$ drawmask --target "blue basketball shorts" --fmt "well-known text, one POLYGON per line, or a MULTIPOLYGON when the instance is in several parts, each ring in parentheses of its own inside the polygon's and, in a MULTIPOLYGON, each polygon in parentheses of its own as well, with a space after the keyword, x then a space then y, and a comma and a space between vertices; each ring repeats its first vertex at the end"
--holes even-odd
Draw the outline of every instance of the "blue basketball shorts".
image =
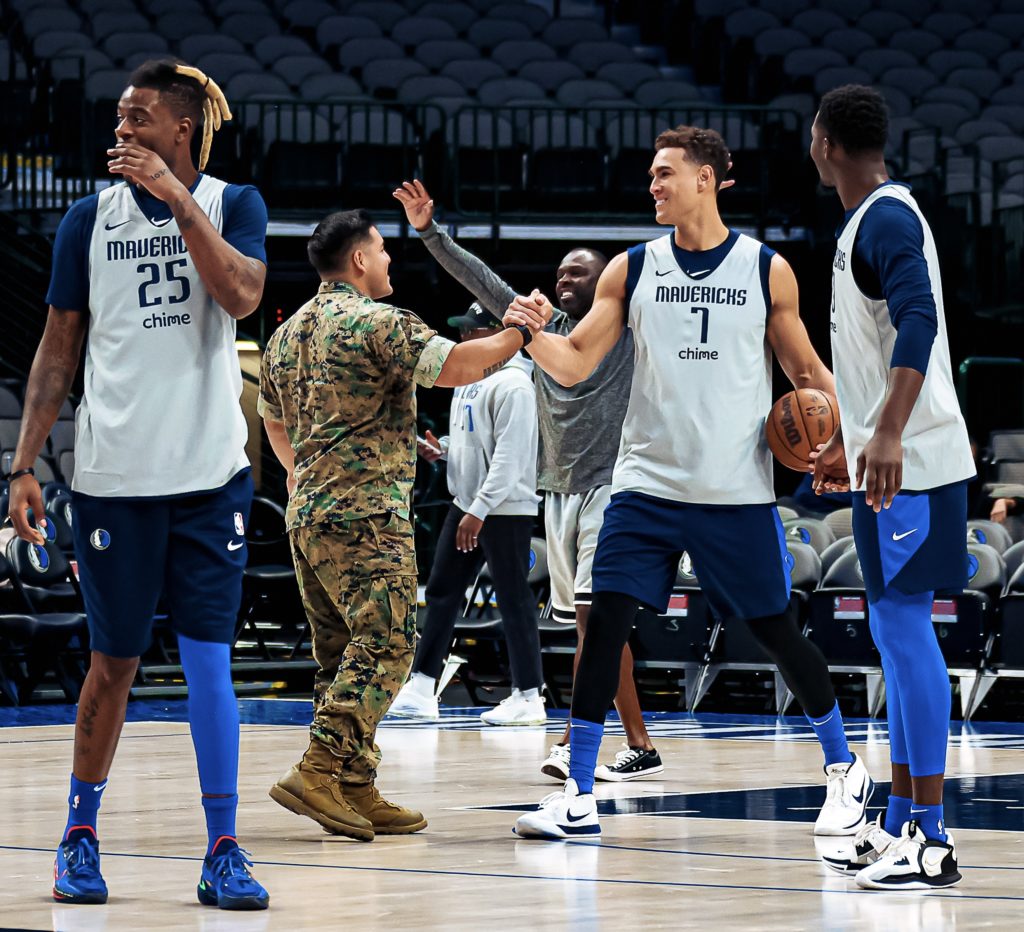
POLYGON ((967 504, 967 482, 957 482, 925 491, 899 491, 889 508, 876 513, 866 504, 864 492, 855 493, 853 499, 853 526, 855 542, 869 604, 877 602, 890 585, 907 596, 931 591, 952 595, 963 590, 968 582, 968 560, 966 538, 967 504))
POLYGON ((615 592, 630 595, 659 613, 665 613, 676 580, 680 557, 686 552, 712 611, 720 618, 754 619, 779 614, 787 608, 790 596, 790 576, 783 527, 774 503, 730 506, 690 504, 661 499, 638 492, 628 491, 614 494, 607 506, 594 560, 592 576, 594 593, 615 592))
POLYGON ((74 544, 93 649, 112 657, 129 658, 141 656, 150 644, 153 618, 162 594, 175 631, 192 639, 232 644, 247 553, 244 534, 254 490, 249 468, 245 468, 218 490, 174 497, 124 499, 72 494, 74 544))

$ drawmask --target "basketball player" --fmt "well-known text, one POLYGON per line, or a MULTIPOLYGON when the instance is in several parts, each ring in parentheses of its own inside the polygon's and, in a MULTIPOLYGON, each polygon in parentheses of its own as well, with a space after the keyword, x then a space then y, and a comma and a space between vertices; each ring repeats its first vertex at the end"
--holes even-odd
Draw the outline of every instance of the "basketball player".
POLYGON ((885 814, 857 835, 851 857, 829 863, 840 870, 855 871, 858 886, 880 889, 929 889, 952 886, 961 880, 953 838, 944 827, 942 800, 950 705, 949 677, 930 617, 935 590, 961 591, 967 582, 966 528, 967 482, 975 473, 969 439, 954 389, 946 331, 938 257, 930 228, 906 186, 889 180, 884 160, 889 115, 882 95, 870 87, 848 84, 824 95, 813 126, 810 152, 823 184, 836 190, 846 211, 834 258, 831 338, 842 427, 815 460, 815 482, 817 489, 850 487, 848 464, 854 465, 854 535, 867 591, 871 632, 881 655, 885 678, 893 785, 885 814))
MULTIPOLYGON (((570 774, 563 791, 544 798, 539 808, 516 821, 517 834, 559 838, 600 832, 593 792, 594 765, 606 714, 617 684, 618 659, 641 604, 665 612, 682 551, 687 551, 714 613, 733 622, 743 619, 800 702, 824 749, 828 791, 814 832, 833 835, 852 834, 861 826, 873 785, 861 760, 849 751, 824 656, 799 630, 790 601, 785 544, 772 485, 772 463, 763 432, 764 416, 771 406, 771 351, 795 386, 834 390, 833 378, 811 347, 799 315, 795 276, 786 262, 766 246, 724 226, 717 210, 717 193, 730 157, 719 133, 683 125, 658 136, 651 172, 657 222, 675 227, 672 234, 635 247, 613 259, 599 280, 593 309, 568 337, 537 331, 528 349, 537 363, 564 385, 585 379, 629 325, 636 344, 636 363, 613 485, 594 559, 592 608, 572 702, 570 774)), ((510 306, 505 323, 544 327, 551 314, 549 300, 536 292, 510 306)))
MULTIPOLYGON (((485 724, 498 726, 543 725, 547 719, 542 691, 543 683, 536 599, 529 582, 531 538, 539 501, 536 491, 538 439, 536 393, 532 378, 533 362, 519 353, 498 372, 453 392, 450 414, 451 435, 438 441, 428 430, 426 444, 418 443, 418 451, 426 458, 446 460, 448 489, 453 498, 439 536, 426 588, 427 609, 409 678, 388 710, 391 715, 432 720, 440 718, 436 688, 466 594, 485 561, 501 608, 502 629, 507 644, 513 689, 510 695, 480 716, 485 724)), ((501 321, 474 301, 466 313, 448 319, 448 325, 459 329, 461 342, 488 338, 503 327, 501 321)))
POLYGON ((294 563, 312 634, 313 655, 317 662, 310 741, 303 757, 270 790, 271 797, 283 807, 313 820, 329 832, 370 842, 378 835, 411 834, 428 825, 422 814, 385 800, 375 785, 381 753, 374 740, 377 727, 407 677, 414 654, 417 568, 410 508, 416 456, 416 386, 466 386, 501 370, 533 335, 525 326, 455 345, 411 313, 380 301, 392 292, 385 242, 365 209, 334 212, 319 223, 307 245, 308 257, 322 280, 317 294, 273 333, 263 357, 258 407, 275 454, 287 471, 290 491, 286 520, 294 563))
MULTIPOLYGON (((545 525, 554 619, 576 625, 578 636, 573 668, 577 667, 590 611, 592 562, 604 511, 611 493, 611 479, 632 378, 634 349, 631 331, 625 328, 619 340, 590 377, 574 387, 563 386, 538 368, 534 369, 540 430, 538 487, 545 495, 545 525)), ((457 244, 433 219, 433 201, 421 181, 406 182, 393 194, 404 206, 407 218, 437 262, 496 316, 501 316, 517 292, 480 259, 457 244)), ((615 704, 626 734, 626 748, 617 754, 614 763, 598 766, 596 778, 620 782, 660 773, 664 765, 646 730, 633 677, 633 657, 628 642, 623 649, 615 704)), ((552 322, 556 333, 569 334, 590 311, 597 282, 608 262, 602 254, 589 248, 573 248, 556 269, 556 291, 559 309, 552 322)), ((569 725, 560 741, 553 745, 541 768, 544 774, 563 781, 569 776, 569 725)))
POLYGON ((236 322, 256 310, 264 288, 266 209, 256 189, 231 185, 202 173, 215 129, 231 114, 217 85, 199 70, 169 61, 150 61, 133 72, 117 106, 116 144, 108 151, 110 173, 125 180, 72 205, 57 232, 46 328, 29 377, 21 434, 11 476, 11 516, 22 539, 42 543, 26 514, 44 515, 39 487, 31 470, 69 390, 85 340, 85 390, 77 415, 73 489, 74 541, 90 630, 91 663, 78 703, 68 820, 56 857, 53 898, 63 903, 104 903, 108 892, 100 870, 97 816, 139 660, 150 641, 153 615, 162 592, 166 595, 189 690, 189 714, 209 838, 197 893, 202 903, 226 909, 265 909, 270 896, 249 872, 250 863, 235 840, 239 719, 229 666, 246 556, 244 532, 252 495, 249 465, 243 450, 248 431, 239 405, 241 378, 235 345, 236 322), (198 172, 189 145, 202 121, 204 135, 198 172))

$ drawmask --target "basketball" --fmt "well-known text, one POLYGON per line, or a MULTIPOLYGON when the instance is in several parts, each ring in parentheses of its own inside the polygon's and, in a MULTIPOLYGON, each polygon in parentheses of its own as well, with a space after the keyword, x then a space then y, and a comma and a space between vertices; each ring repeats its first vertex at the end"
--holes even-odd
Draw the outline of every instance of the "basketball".
POLYGON ((806 472, 811 463, 810 453, 820 444, 827 442, 839 425, 839 411, 835 397, 826 392, 816 389, 799 389, 787 393, 775 402, 767 419, 765 428, 768 444, 773 454, 782 465, 797 471, 806 472))

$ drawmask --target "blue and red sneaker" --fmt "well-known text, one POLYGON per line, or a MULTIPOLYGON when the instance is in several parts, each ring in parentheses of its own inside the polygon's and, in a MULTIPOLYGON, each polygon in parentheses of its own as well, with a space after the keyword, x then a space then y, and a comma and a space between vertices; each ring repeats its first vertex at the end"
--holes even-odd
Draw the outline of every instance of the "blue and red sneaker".
POLYGON ((212 853, 204 859, 201 878, 197 890, 198 900, 205 905, 213 905, 225 910, 259 910, 269 908, 269 894, 250 873, 251 862, 233 838, 222 836, 216 843, 212 853))
POLYGON ((107 902, 108 896, 107 886, 100 872, 99 843, 95 833, 89 826, 75 828, 68 833, 68 838, 60 844, 55 858, 54 871, 53 899, 59 902, 75 904, 102 904, 107 902))

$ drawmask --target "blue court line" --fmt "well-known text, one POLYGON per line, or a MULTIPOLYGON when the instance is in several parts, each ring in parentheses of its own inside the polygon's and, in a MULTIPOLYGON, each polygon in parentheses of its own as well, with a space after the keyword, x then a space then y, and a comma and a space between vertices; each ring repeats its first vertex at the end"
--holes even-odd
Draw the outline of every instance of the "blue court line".
MULTIPOLYGON (((647 886, 715 890, 739 890, 766 893, 772 892, 879 896, 880 892, 858 889, 831 889, 819 887, 807 888, 685 882, 612 878, 597 878, 429 869, 315 864, 253 860, 254 866, 281 867, 367 872, 375 872, 486 879, 529 880, 637 886, 647 886)), ((1024 897, 953 893, 943 893, 927 891, 923 894, 932 898, 945 898, 957 900, 972 900, 1024 902, 1024 897)), ((193 862, 199 863, 203 861, 202 857, 103 852, 103 857, 116 857, 193 862)), ((0 846, 0 850, 46 853, 52 855, 54 849, 23 846, 0 846)))
MULTIPOLYGON (((668 854, 725 859, 742 859, 762 861, 772 861, 806 863, 820 863, 820 858, 812 858, 726 853, 721 853, 633 846, 599 843, 591 843, 566 839, 564 843, 568 845, 645 853, 668 854)), ((1024 871, 1024 866, 959 865, 962 869, 975 870, 1008 871, 1024 871)))

